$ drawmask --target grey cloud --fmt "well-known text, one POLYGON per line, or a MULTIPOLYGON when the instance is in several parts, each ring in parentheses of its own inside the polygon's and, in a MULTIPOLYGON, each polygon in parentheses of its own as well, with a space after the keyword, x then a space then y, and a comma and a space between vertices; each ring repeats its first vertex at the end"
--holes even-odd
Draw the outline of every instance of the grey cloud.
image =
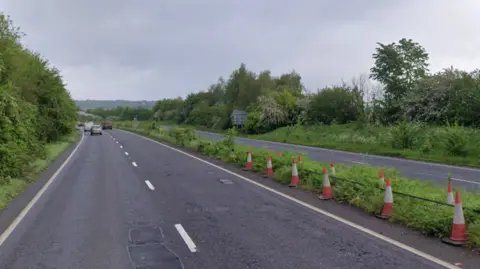
POLYGON ((0 5, 28 35, 23 41, 30 47, 42 53, 61 70, 74 98, 129 99, 155 99, 165 97, 173 97, 204 89, 221 75, 226 76, 242 62, 255 71, 270 69, 275 75, 295 69, 303 76, 307 87, 313 89, 338 82, 361 73, 367 72, 372 63, 371 55, 377 42, 392 42, 404 37, 410 37, 424 45, 432 56, 432 68, 436 69, 452 64, 465 68, 472 68, 475 60, 471 55, 480 44, 471 32, 478 23, 474 11, 479 11, 479 4, 460 0, 455 3, 447 0, 401 1, 364 0, 326 1, 313 0, 297 1, 286 0, 256 1, 212 1, 169 1, 85 0, 81 1, 65 0, 4 0, 0 5))

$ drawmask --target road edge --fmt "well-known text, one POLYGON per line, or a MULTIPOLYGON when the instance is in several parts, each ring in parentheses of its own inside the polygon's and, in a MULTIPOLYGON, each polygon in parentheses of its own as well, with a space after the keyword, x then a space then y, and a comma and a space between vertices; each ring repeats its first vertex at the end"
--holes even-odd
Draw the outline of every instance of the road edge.
POLYGON ((77 130, 80 134, 80 137, 73 143, 42 171, 34 182, 28 185, 24 191, 16 196, 0 213, 0 248, 5 241, 24 217, 30 210, 30 209, 48 188, 62 170, 74 155, 82 143, 84 138, 84 133, 77 130))

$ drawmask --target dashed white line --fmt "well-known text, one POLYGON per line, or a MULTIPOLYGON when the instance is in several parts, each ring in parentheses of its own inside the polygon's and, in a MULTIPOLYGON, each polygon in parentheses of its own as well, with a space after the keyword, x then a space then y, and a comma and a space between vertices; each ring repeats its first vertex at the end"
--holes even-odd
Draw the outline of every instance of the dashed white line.
POLYGON ((155 191, 155 188, 151 182, 149 180, 145 180, 145 182, 149 189, 153 191, 154 189, 155 191))
POLYGON ((117 145, 119 142, 120 141, 116 141, 117 145))
MULTIPOLYGON (((463 179, 457 178, 452 177, 452 180, 458 181, 465 182, 473 184, 480 185, 480 182, 467 180, 463 179)), ((414 172, 414 173, 430 176, 437 178, 441 178, 445 176, 432 174, 430 173, 418 172, 414 172)))
POLYGON ((125 155, 128 156, 130 154, 127 152, 125 152, 125 155))
POLYGON ((356 161, 350 161, 350 162, 362 165, 367 165, 365 163, 356 161))
POLYGON ((193 253, 197 251, 196 246, 181 224, 176 224, 175 227, 182 238, 191 252, 193 253))
POLYGON ((468 183, 480 185, 480 182, 471 181, 457 178, 452 178, 452 180, 460 181, 464 182, 468 182, 468 183))
POLYGON ((197 160, 210 166, 218 169, 252 184, 258 187, 282 197, 295 203, 310 209, 314 211, 365 233, 371 236, 398 247, 444 267, 453 269, 458 268, 450 263, 419 250, 381 234, 331 213, 307 203, 281 192, 259 183, 253 180, 217 165, 188 153, 165 144, 132 132, 121 130, 122 131, 136 136, 162 146, 169 149, 190 157, 191 158, 197 160))
POLYGON ((123 148, 122 144, 121 146, 120 144, 120 148, 123 148))
POLYGON ((135 164, 137 163, 133 161, 132 164, 135 168, 136 167, 139 165, 135 164))

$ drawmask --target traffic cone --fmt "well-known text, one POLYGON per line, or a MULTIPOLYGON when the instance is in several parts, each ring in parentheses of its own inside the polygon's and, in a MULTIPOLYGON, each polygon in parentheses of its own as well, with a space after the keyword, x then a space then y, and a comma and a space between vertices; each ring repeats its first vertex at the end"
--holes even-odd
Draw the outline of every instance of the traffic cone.
POLYGON ((335 176, 335 169, 334 162, 333 159, 330 163, 330 168, 332 176, 335 176))
POLYGON ((298 157, 298 163, 302 163, 302 156, 301 153, 298 157))
POLYGON ((384 173, 383 169, 381 170, 380 171, 379 182, 383 184, 384 182, 384 173))
POLYGON ((442 241, 445 243, 457 246, 464 245, 467 240, 467 236, 466 227, 461 200, 460 193, 456 192, 455 202, 454 215, 452 231, 450 238, 442 238, 442 241))
POLYGON ((245 170, 251 170, 253 167, 251 152, 251 150, 249 150, 248 153, 247 157, 247 161, 246 168, 243 169, 245 170))
POLYGON ((323 188, 323 192, 318 198, 322 200, 328 200, 333 198, 332 190, 330 184, 327 168, 324 165, 324 173, 323 188))
POLYGON ((292 175, 291 184, 290 182, 289 187, 297 187, 297 186, 299 183, 299 179, 297 167, 295 159, 293 159, 292 166, 292 175))
POLYGON ((267 167, 266 172, 264 176, 265 177, 269 177, 273 176, 273 170, 271 157, 269 152, 268 154, 267 163, 267 167))
POLYGON ((386 219, 392 214, 393 204, 393 197, 391 183, 390 178, 387 177, 386 183, 385 185, 384 204, 382 212, 380 215, 376 215, 377 217, 382 219, 386 219))
POLYGON ((448 177, 448 181, 447 198, 447 203, 453 205, 455 204, 453 193, 453 189, 451 176, 450 173, 448 177))

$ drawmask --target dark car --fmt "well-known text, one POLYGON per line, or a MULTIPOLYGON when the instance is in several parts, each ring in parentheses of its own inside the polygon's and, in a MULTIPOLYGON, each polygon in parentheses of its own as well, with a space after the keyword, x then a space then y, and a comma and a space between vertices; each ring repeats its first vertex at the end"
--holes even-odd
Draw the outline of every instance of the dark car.
POLYGON ((102 129, 110 129, 111 131, 112 127, 112 122, 105 121, 107 122, 103 122, 102 125, 102 129))

